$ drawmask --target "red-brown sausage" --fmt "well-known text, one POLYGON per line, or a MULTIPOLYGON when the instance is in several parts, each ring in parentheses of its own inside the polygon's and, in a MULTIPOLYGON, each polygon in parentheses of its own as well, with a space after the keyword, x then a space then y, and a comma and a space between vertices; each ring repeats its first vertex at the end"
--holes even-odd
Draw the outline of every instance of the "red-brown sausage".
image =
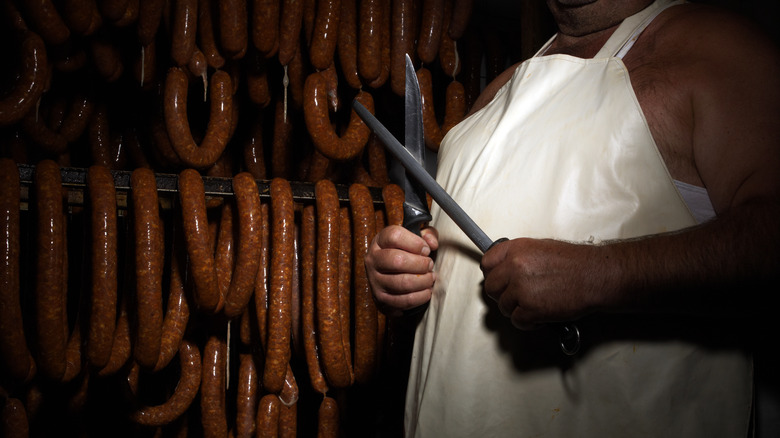
POLYGON ((299 398, 299 390, 295 376, 289 363, 288 363, 283 387, 279 394, 279 399, 283 406, 292 406, 296 404, 299 398))
POLYGON ((137 33, 138 41, 141 46, 146 46, 152 43, 157 33, 161 20, 163 9, 165 5, 165 0, 144 0, 139 3, 139 12, 137 24, 137 33))
POLYGON ((261 239, 260 229, 261 225, 259 192, 255 181, 249 172, 242 172, 233 177, 233 190, 238 208, 239 222, 239 239, 238 254, 231 282, 226 297, 224 311, 227 318, 234 318, 242 313, 250 300, 258 270, 261 239))
POLYGON ((352 384, 349 364, 350 358, 346 356, 343 344, 342 330, 340 314, 340 306, 338 290, 339 212, 339 203, 336 188, 330 180, 323 179, 315 183, 315 194, 317 211, 317 285, 315 306, 320 348, 324 372, 330 387, 343 388, 352 384))
POLYGON ((225 63, 225 59, 221 54, 217 45, 215 37, 212 0, 198 0, 198 16, 197 33, 199 46, 205 55, 209 66, 215 69, 221 69, 225 63))
POLYGON ((318 1, 314 25, 314 30, 310 47, 310 62, 317 70, 323 70, 327 68, 332 64, 338 40, 338 33, 339 21, 341 10, 341 0, 329 0, 327 1, 318 1))
POLYGON ((2 158, 0 164, 0 232, 3 242, 0 248, 0 355, 4 366, 11 378, 20 382, 26 382, 32 378, 36 370, 35 363, 26 342, 20 298, 20 180, 18 166, 10 159, 2 158))
MULTIPOLYGON (((338 136, 331 126, 327 103, 327 89, 325 80, 320 73, 311 73, 306 80, 305 87, 306 101, 304 107, 304 116, 307 129, 317 150, 330 159, 339 160, 346 160, 356 157, 366 144, 371 131, 362 121, 358 115, 352 110, 348 127, 342 136, 338 136)), ((374 109, 373 99, 369 93, 361 91, 355 98, 369 110, 373 113, 374 109)))
POLYGON ((65 42, 70 36, 70 31, 63 20, 60 14, 51 0, 38 0, 23 3, 26 8, 27 13, 26 17, 31 27, 37 31, 47 44, 54 45, 59 45, 65 42))
POLYGON ((381 31, 383 27, 382 23, 384 19, 383 14, 383 2, 379 0, 360 0, 359 7, 359 19, 358 23, 359 33, 359 42, 358 67, 361 77, 367 82, 372 82, 380 75, 382 67, 382 38, 381 31))
POLYGON ((124 71, 124 63, 120 49, 106 34, 101 33, 94 36, 89 39, 91 56, 95 69, 102 79, 106 82, 111 83, 116 81, 120 78, 124 71))
POLYGON ((133 349, 136 362, 145 369, 151 369, 156 365, 160 351, 163 321, 162 294, 161 288, 164 262, 164 239, 162 219, 160 218, 156 179, 152 169, 138 168, 131 175, 131 183, 135 249, 136 305, 136 336, 133 349))
POLYGON ((292 131, 293 129, 292 118, 287 117, 283 100, 277 100, 275 108, 274 119, 274 129, 272 141, 271 160, 271 172, 273 177, 278 178, 291 178, 293 173, 292 152, 292 131))
POLYGON ((281 405, 279 415, 279 425, 278 434, 279 438, 293 438, 297 437, 297 402, 289 406, 281 405))
POLYGON ((279 0, 252 0, 252 7, 251 11, 252 15, 252 41, 254 45, 264 56, 269 57, 273 56, 277 51, 279 47, 279 22, 280 4, 279 0))
POLYGON ((352 280, 352 233, 350 217, 350 210, 348 206, 343 206, 339 208, 339 231, 338 286, 339 308, 339 317, 341 321, 341 326, 342 344, 344 351, 344 355, 347 359, 347 365, 350 375, 350 381, 354 381, 354 374, 352 362, 351 324, 352 280))
POLYGON ((213 256, 210 250, 203 181, 198 172, 192 169, 186 169, 179 174, 179 191, 181 199, 183 222, 188 255, 190 262, 190 267, 195 285, 194 298, 197 307, 208 312, 214 312, 219 304, 219 295, 213 256))
POLYGON ((88 169, 87 180, 91 211, 92 245, 91 262, 91 303, 89 315, 89 330, 87 340, 87 358, 91 366, 102 369, 107 363, 110 357, 116 323, 118 259, 116 192, 113 177, 106 166, 93 166, 88 169))
POLYGON ((63 0, 62 5, 63 15, 61 16, 72 33, 80 35, 88 35, 93 28, 93 18, 94 14, 98 14, 97 7, 95 0, 63 0))
POLYGON ((172 10, 171 49, 171 56, 176 65, 183 67, 187 65, 195 49, 195 45, 197 32, 198 6, 197 0, 174 0, 172 10))
POLYGON ((216 309, 217 312, 224 310, 224 304, 226 295, 232 279, 236 251, 235 246, 234 207, 231 203, 226 202, 219 208, 221 211, 221 217, 213 222, 218 222, 218 228, 215 232, 215 247, 214 254, 215 266, 219 296, 219 303, 216 309))
POLYGON ((227 437, 227 430, 225 389, 226 383, 226 360, 227 348, 225 340, 221 335, 211 335, 207 341, 203 353, 203 360, 200 395, 200 411, 204 437, 227 437))
POLYGON ((263 124, 262 111, 260 111, 257 119, 252 126, 250 134, 244 143, 244 168, 251 173, 252 177, 256 179, 266 179, 266 169, 263 144, 263 124))
POLYGON ((119 371, 128 361, 131 355, 131 349, 130 330, 127 306, 127 300, 126 295, 123 295, 120 302, 119 314, 113 336, 113 340, 111 352, 108 362, 105 367, 98 371, 98 375, 102 377, 112 375, 119 371))
POLYGON ((274 438, 278 437, 279 418, 281 405, 276 394, 267 394, 259 400, 256 421, 257 428, 256 433, 256 438, 274 438))
POLYGON ((186 297, 182 276, 184 254, 181 240, 176 233, 172 247, 169 267, 170 277, 169 290, 166 313, 163 321, 160 353, 153 371, 159 371, 166 367, 178 352, 183 339, 189 318, 189 304, 186 297))
POLYGON ((302 339, 307 367, 312 388, 324 395, 328 390, 327 383, 323 377, 320 365, 320 360, 316 338, 315 311, 315 277, 316 255, 316 226, 314 205, 308 205, 303 208, 301 223, 301 239, 302 243, 301 262, 302 284, 302 339))
POLYGON ((389 184, 382 189, 382 194, 385 207, 387 221, 387 225, 402 225, 403 219, 403 211, 404 193, 400 186, 393 184, 389 184))
POLYGON ((186 165, 197 168, 204 168, 213 165, 222 154, 229 139, 232 121, 233 102, 230 77, 225 71, 217 71, 212 75, 210 83, 210 116, 206 133, 204 138, 200 145, 196 144, 192 136, 187 116, 187 99, 188 81, 186 73, 182 70, 174 67, 170 69, 166 78, 164 100, 165 123, 171 143, 177 154, 186 165))
POLYGON ((66 248, 63 239, 64 234, 63 203, 60 169, 54 161, 44 160, 37 164, 34 180, 38 233, 36 257, 36 283, 35 288, 38 370, 44 376, 53 380, 60 380, 66 371, 66 347, 68 335, 64 262, 66 248))
POLYGON ((249 438, 255 436, 255 420, 257 412, 259 380, 254 360, 253 355, 249 353, 239 353, 239 373, 237 385, 236 419, 235 434, 236 438, 249 438))
POLYGON ((425 63, 431 63, 436 57, 439 50, 439 43, 442 33, 443 22, 444 0, 423 0, 419 35, 417 47, 417 53, 421 61, 425 63))
POLYGON ((282 0, 279 33, 279 44, 278 57, 280 64, 284 66, 288 65, 299 50, 301 42, 301 29, 302 25, 304 0, 282 0))
POLYGON ((414 0, 397 0, 392 2, 392 32, 391 55, 391 69, 390 78, 392 91, 399 96, 404 96, 405 90, 405 55, 408 54, 412 58, 415 53, 414 45, 416 38, 416 26, 414 0))
POLYGON ((338 58, 341 71, 345 80, 350 87, 357 89, 361 88, 362 84, 360 76, 358 72, 358 47, 357 28, 358 26, 356 0, 341 0, 341 6, 337 47, 338 58))
POLYGON ((268 304, 268 327, 266 357, 263 379, 263 384, 266 390, 273 393, 278 393, 282 390, 291 353, 291 300, 294 239, 294 207, 291 187, 288 181, 280 178, 274 178, 270 183, 271 205, 271 234, 272 238, 271 273, 268 304))
POLYGON ((223 53, 230 59, 242 59, 247 50, 248 34, 247 2, 243 0, 219 0, 220 41, 223 53))
POLYGON ((338 405, 335 399, 325 396, 320 405, 318 413, 318 427, 317 438, 337 438, 339 435, 339 410, 338 405))
POLYGON ((376 224, 372 197, 367 187, 360 184, 352 184, 349 189, 350 203, 354 230, 353 234, 354 250, 354 303, 355 323, 354 368, 356 381, 362 383, 370 381, 376 371, 377 365, 377 328, 377 310, 366 275, 365 270, 360 268, 364 266, 364 259, 369 245, 376 233, 376 224))
POLYGON ((267 203, 263 203, 260 210, 261 218, 261 249, 259 259, 258 273, 256 278, 254 295, 255 313, 259 338, 264 351, 267 346, 268 305, 270 268, 270 228, 269 207, 267 203))
POLYGON ((184 340, 181 344, 179 351, 180 373, 180 379, 172 396, 161 405, 151 406, 142 406, 130 414, 130 419, 136 423, 148 426, 161 426, 169 423, 182 415, 190 406, 198 392, 201 381, 201 356, 197 346, 188 340, 184 340))
POLYGON ((450 22, 448 31, 450 39, 457 40, 460 38, 466 30, 470 21, 473 8, 473 0, 454 0, 452 16, 450 22))
MULTIPOLYGON (((461 69, 461 64, 459 54, 457 47, 456 40, 450 37, 447 26, 444 26, 441 33, 438 50, 438 54, 441 67, 445 74, 453 78, 458 75, 461 69)), ((448 18, 453 14, 451 0, 444 0, 444 16, 445 22, 449 22, 448 18)))
POLYGON ((369 139, 366 148, 366 152, 368 156, 368 170, 371 177, 381 187, 383 187, 389 183, 389 180, 387 166, 387 160, 385 152, 385 147, 381 142, 376 135, 372 135, 369 139))
POLYGON ((126 152, 121 143, 123 139, 119 136, 112 136, 110 129, 108 112, 105 104, 101 102, 96 107, 92 114, 89 125, 88 134, 91 155, 94 164, 99 165, 115 170, 123 168, 126 161, 126 152))
POLYGON ((431 72, 425 68, 420 68, 417 73, 422 99, 424 135, 426 147, 432 150, 437 151, 442 140, 446 134, 453 126, 461 121, 465 115, 465 92, 461 83, 455 80, 451 81, 447 88, 445 109, 444 126, 439 127, 434 108, 431 72))
POLYGON ((392 16, 392 6, 390 1, 381 1, 381 19, 377 24, 379 27, 379 32, 381 45, 380 50, 380 72, 376 79, 368 83, 369 87, 376 88, 382 87, 390 76, 391 66, 391 46, 392 34, 391 30, 392 16))
POLYGON ((35 106, 45 89, 49 70, 44 42, 38 34, 30 31, 23 31, 20 50, 21 56, 21 65, 19 79, 13 89, 0 100, 0 126, 12 125, 20 120, 35 106))

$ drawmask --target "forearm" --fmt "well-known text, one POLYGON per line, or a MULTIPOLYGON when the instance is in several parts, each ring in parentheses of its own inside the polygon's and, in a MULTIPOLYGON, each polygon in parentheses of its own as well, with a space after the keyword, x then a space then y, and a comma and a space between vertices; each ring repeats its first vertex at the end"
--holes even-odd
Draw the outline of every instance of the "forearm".
POLYGON ((753 202, 733 209, 710 223, 678 232, 602 245, 597 252, 596 268, 607 281, 607 287, 600 293, 596 293, 595 310, 608 312, 662 312, 731 315, 749 314, 768 305, 770 290, 776 289, 780 270, 780 205, 773 202, 753 202))

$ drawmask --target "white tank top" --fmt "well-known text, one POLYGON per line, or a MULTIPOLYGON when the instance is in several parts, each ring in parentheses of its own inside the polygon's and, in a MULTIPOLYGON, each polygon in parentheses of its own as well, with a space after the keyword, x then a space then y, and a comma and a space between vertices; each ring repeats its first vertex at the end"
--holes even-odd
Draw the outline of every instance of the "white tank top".
MULTIPOLYGON (((435 204, 432 224, 439 230, 440 242, 435 268, 439 274, 430 305, 416 332, 407 396, 405 423, 407 437, 544 437, 617 436, 744 437, 748 431, 752 394, 752 360, 730 345, 731 332, 690 318, 630 316, 592 317, 578 322, 583 333, 583 350, 573 358, 561 354, 554 330, 527 332, 516 330, 481 290, 480 251, 435 204)), ((667 172, 633 91, 627 70, 616 54, 633 41, 645 22, 672 3, 660 0, 624 21, 593 60, 562 55, 538 56, 523 63, 487 106, 448 132, 440 147, 437 180, 492 238, 517 237, 553 238, 583 243, 656 234, 697 224, 667 172)))

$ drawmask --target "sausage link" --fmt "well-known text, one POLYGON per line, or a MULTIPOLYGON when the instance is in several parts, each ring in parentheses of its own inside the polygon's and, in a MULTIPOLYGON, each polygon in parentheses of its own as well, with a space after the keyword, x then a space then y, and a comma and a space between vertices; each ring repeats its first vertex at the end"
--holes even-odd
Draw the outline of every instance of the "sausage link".
POLYGON ((253 355, 249 353, 241 353, 239 356, 239 373, 237 387, 235 438, 249 438, 255 436, 255 419, 257 412, 258 397, 257 399, 259 383, 253 355))
POLYGON ((322 355, 324 372, 330 387, 343 388, 351 384, 351 376, 348 363, 350 359, 345 354, 343 343, 342 330, 348 329, 341 326, 341 314, 338 290, 339 204, 336 188, 330 180, 323 179, 315 183, 315 201, 317 209, 317 265, 316 269, 317 281, 316 300, 315 304, 320 348, 322 355))
POLYGON ((376 135, 372 135, 369 139, 366 147, 368 156, 368 167, 369 173, 374 181, 381 187, 383 187, 389 183, 389 179, 387 165, 387 161, 384 146, 376 135))
POLYGON ((332 64, 338 40, 338 34, 339 20, 341 12, 341 0, 330 0, 326 1, 318 1, 314 25, 314 30, 310 47, 310 61, 313 67, 319 70, 323 70, 327 68, 332 64))
POLYGON ((215 37, 213 15, 213 5, 212 0, 198 0, 198 15, 197 34, 199 46, 205 55, 209 66, 215 69, 221 69, 225 63, 225 59, 221 54, 217 45, 215 37))
POLYGON ((148 426, 161 426, 169 423, 182 415, 189 408, 198 392, 201 381, 201 356, 197 346, 188 340, 183 340, 179 349, 180 379, 172 396, 161 405, 151 406, 141 406, 130 414, 130 419, 136 423, 148 426))
POLYGON ((105 82, 112 83, 118 80, 124 71, 124 62, 119 48, 115 43, 111 41, 105 33, 101 33, 89 39, 91 56, 95 69, 100 76, 105 82))
POLYGON ((238 254, 229 288, 226 297, 224 311, 227 318, 233 318, 243 313, 251 297, 258 269, 261 239, 260 229, 261 225, 259 192, 256 183, 251 174, 243 172, 233 176, 233 190, 238 208, 239 220, 239 239, 238 254))
POLYGON ((129 0, 125 9, 121 17, 117 20, 112 23, 114 27, 120 28, 129 26, 136 23, 138 19, 140 7, 140 0, 129 0))
POLYGON ((279 438, 295 438, 297 435, 297 403, 287 406, 283 404, 280 406, 279 419, 279 425, 278 434, 279 438))
POLYGON ((36 372, 35 362, 28 348, 24 331, 23 316, 20 300, 20 181, 18 166, 10 159, 0 158, 0 222, 3 243, 0 247, 0 355, 4 366, 12 379, 21 382, 28 382, 36 372))
POLYGON ((87 184, 90 202, 92 235, 91 240, 92 247, 91 258, 91 303, 89 315, 89 330, 87 340, 87 358, 91 366, 102 369, 107 363, 110 357, 116 323, 118 260, 116 193, 113 176, 106 166, 91 166, 87 174, 87 184))
POLYGON ((186 73, 181 69, 174 67, 169 70, 165 83, 164 104, 165 123, 171 143, 177 154, 186 165, 197 168, 205 168, 214 164, 222 154, 229 139, 232 122, 233 102, 230 77, 225 71, 217 71, 212 75, 210 83, 210 118, 205 136, 200 145, 196 144, 192 136, 187 116, 187 101, 188 81, 186 73))
POLYGON ((352 232, 350 218, 350 210, 348 206, 343 206, 339 208, 339 230, 338 283, 339 314, 344 355, 347 359, 347 365, 350 376, 350 382, 354 381, 354 372, 352 364, 351 321, 352 283, 351 285, 352 275, 352 232))
POLYGON ((99 10, 103 17, 104 17, 109 21, 116 21, 120 19, 124 14, 129 4, 129 0, 104 0, 99 2, 99 10))
POLYGON ((244 144, 243 154, 244 160, 244 168, 251 173, 252 177, 256 179, 266 179, 266 169, 263 144, 263 126, 262 111, 251 128, 251 132, 244 144))
POLYGON ((109 118, 105 103, 99 103, 96 107, 92 114, 89 125, 88 134, 92 159, 94 164, 103 166, 114 170, 123 168, 126 160, 126 152, 121 143, 123 139, 119 136, 112 136, 110 131, 109 118))
MULTIPOLYGON (((438 49, 438 54, 441 67, 445 74, 453 78, 458 75, 461 69, 461 65, 456 43, 456 40, 450 37, 447 26, 443 26, 441 31, 438 49)), ((455 13, 452 9, 452 0, 443 0, 444 6, 443 15, 446 22, 449 22, 449 18, 455 13)))
POLYGON ((200 396, 200 410, 204 437, 227 437, 226 402, 225 395, 226 377, 226 361, 227 347, 224 337, 217 335, 211 335, 206 342, 202 357, 203 361, 200 396))
POLYGON ((447 135, 445 134, 456 125, 462 121, 466 114, 465 88, 461 82, 454 80, 447 85, 445 100, 445 113, 442 125, 442 135, 447 135))
POLYGON ((284 66, 288 65, 299 50, 303 13, 304 0, 282 0, 279 33, 279 42, 278 59, 280 64, 284 66))
POLYGON ((21 400, 17 398, 9 397, 3 397, 3 406, 0 412, 0 431, 5 438, 27 438, 29 433, 29 425, 27 412, 21 400))
POLYGON ((382 62, 381 58, 382 44, 382 36, 380 32, 382 28, 383 14, 383 2, 379 0, 360 0, 359 7, 359 19, 358 23, 359 33, 359 43, 358 66, 361 77, 367 82, 373 81, 380 75, 382 62))
POLYGON ((444 121, 444 125, 440 127, 435 114, 433 97, 431 72, 425 68, 420 68, 417 73, 422 99, 424 135, 426 147, 436 152, 443 138, 450 129, 462 120, 465 115, 465 92, 462 84, 456 80, 451 81, 447 88, 446 95, 446 100, 444 121))
POLYGON ((246 0, 221 0, 219 2, 220 41, 223 51, 229 59, 242 59, 247 50, 248 36, 247 25, 248 27, 247 6, 246 0))
POLYGON ((367 187, 360 184, 352 184, 349 189, 351 211, 354 230, 353 234, 354 250, 354 297, 355 327, 354 362, 355 378, 358 382, 365 383, 371 380, 376 371, 377 365, 377 343, 378 337, 377 310, 366 274, 365 269, 361 269, 364 265, 365 254, 376 233, 376 223, 373 205, 373 200, 367 187))
POLYGON ((454 40, 458 40, 463 35, 467 28, 470 20, 473 8, 473 0, 454 0, 452 16, 450 20, 448 31, 449 37, 454 40))
POLYGON ((268 325, 266 357, 263 379, 263 384, 266 390, 273 393, 279 393, 284 385, 285 375, 291 355, 291 297, 294 242, 294 207, 291 187, 287 180, 275 177, 270 183, 271 207, 271 234, 272 238, 271 271, 268 305, 268 325))
POLYGON ((63 239, 64 234, 63 203, 60 169, 54 161, 44 160, 37 164, 34 180, 37 212, 38 232, 36 267, 36 282, 35 289, 38 368, 42 376, 55 380, 60 380, 66 371, 66 348, 68 333, 66 306, 65 274, 63 268, 66 248, 63 239))
MULTIPOLYGON (((326 83, 321 73, 313 73, 308 76, 305 85, 305 93, 306 99, 304 107, 304 116, 307 129, 317 150, 330 159, 343 161, 356 157, 365 145, 371 132, 356 113, 352 110, 348 127, 342 136, 338 136, 331 127, 327 104, 327 98, 326 83)), ((373 99, 369 93, 362 91, 354 98, 373 113, 374 109, 373 99)))
POLYGON ((255 307, 255 314, 257 322, 258 336, 264 352, 267 347, 268 317, 269 275, 270 265, 270 230, 269 207, 267 203, 263 203, 260 210, 261 220, 261 229, 260 227, 261 240, 258 271, 255 283, 254 301, 255 307))
POLYGON ((256 438, 274 438, 278 437, 279 420, 281 405, 278 398, 275 394, 267 394, 260 399, 258 406, 256 421, 256 438))
POLYGON ((391 67, 391 44, 392 34, 391 30, 392 16, 392 6, 390 1, 382 1, 380 6, 382 10, 381 15, 381 19, 377 24, 379 28, 380 41, 381 45, 379 58, 380 62, 380 71, 378 76, 372 81, 367 84, 371 87, 376 88, 382 87, 387 81, 390 75, 391 67))
POLYGON ((190 313, 182 277, 182 271, 184 270, 182 249, 179 244, 181 240, 175 232, 171 251, 170 264, 170 281, 166 312, 163 321, 160 351, 154 371, 159 371, 166 367, 175 356, 179 349, 182 342, 189 319, 190 313))
POLYGON ((44 42, 38 34, 30 31, 23 31, 20 47, 21 63, 19 79, 13 89, 0 100, 0 126, 5 126, 13 124, 21 120, 36 104, 44 91, 49 73, 49 69, 44 42))
POLYGON ((360 89, 362 85, 361 79, 358 70, 358 44, 357 29, 359 25, 357 18, 357 13, 356 0, 341 0, 341 6, 337 47, 338 58, 341 71, 345 80, 349 86, 356 89, 360 89))
POLYGON ((157 362, 160 351, 163 321, 162 294, 161 286, 163 273, 164 253, 164 239, 162 219, 160 218, 156 179, 152 169, 140 168, 133 171, 131 175, 131 184, 135 248, 136 308, 135 316, 136 324, 136 336, 133 349, 136 362, 145 369, 153 368, 157 362))
POLYGON ((98 14, 96 0, 64 0, 62 3, 63 16, 62 17, 70 31, 74 34, 83 35, 88 35, 92 29, 93 19, 93 14, 98 14))
POLYGON ((181 199, 183 226, 188 255, 190 262, 190 268, 195 284, 194 298, 196 306, 200 309, 209 312, 214 312, 220 302, 213 256, 209 244, 208 229, 203 181, 198 172, 192 169, 185 169, 179 175, 179 191, 181 199))
POLYGON ((284 384, 278 396, 282 405, 287 407, 295 405, 299 398, 299 390, 295 376, 289 363, 288 363, 285 375, 284 384))
POLYGON ((269 86, 268 75, 268 60, 255 50, 250 53, 251 59, 251 65, 244 70, 247 83, 248 94, 251 101, 263 108, 267 107, 270 103, 272 99, 272 93, 269 86))
POLYGON ((292 58, 290 62, 287 70, 289 81, 288 89, 289 97, 289 101, 288 105, 296 109, 300 109, 303 107, 304 95, 304 86, 307 69, 303 62, 304 60, 302 50, 298 50, 292 58))
POLYGON ((252 0, 252 41, 255 47, 259 51, 266 57, 272 57, 277 51, 279 47, 279 22, 280 4, 279 0, 252 0))
POLYGON ((402 225, 403 219, 403 211, 404 193, 400 186, 393 184, 389 184, 382 189, 382 194, 385 207, 387 221, 387 225, 402 225))
POLYGON ((102 377, 113 375, 121 369, 129 361, 131 354, 131 349, 130 330, 127 306, 127 300, 126 295, 123 295, 120 301, 119 315, 117 319, 115 329, 113 335, 113 339, 110 357, 106 366, 98 371, 98 375, 102 377))
POLYGON ((165 6, 165 0, 144 0, 139 3, 139 11, 137 25, 137 33, 138 41, 141 46, 147 46, 153 42, 157 33, 161 21, 163 9, 165 6))
POLYGON ((444 0, 422 0, 422 7, 420 29, 417 48, 417 53, 421 61, 425 63, 431 63, 437 56, 439 49, 439 44, 442 34, 443 22, 444 18, 443 14, 444 10, 444 0))
POLYGON ((414 56, 415 52, 414 46, 416 38, 415 9, 414 0, 397 0, 392 2, 392 31, 391 54, 391 70, 390 74, 391 88, 394 93, 399 96, 404 96, 405 92, 405 55, 414 56))
POLYGON ((218 226, 214 233, 216 237, 214 255, 215 269, 219 294, 219 303, 216 309, 217 312, 224 310, 225 299, 232 279, 235 263, 235 248, 234 207, 230 202, 226 202, 220 207, 221 213, 219 218, 213 222, 218 222, 218 226))
POLYGON ((317 10, 317 0, 304 0, 302 24, 304 34, 303 39, 308 48, 310 49, 314 30, 314 26, 317 10))
POLYGON ((324 395, 329 389, 321 371, 318 348, 316 341, 315 314, 315 280, 316 238, 315 207, 309 204, 303 208, 301 223, 301 239, 302 243, 301 262, 302 284, 302 341, 304 348, 304 355, 312 388, 324 395))
POLYGON ((339 435, 339 410, 338 405, 335 399, 327 396, 323 398, 318 411, 318 427, 317 438, 337 438, 339 435))
POLYGON ((70 36, 70 31, 51 0, 38 0, 34 1, 24 2, 27 14, 26 17, 32 28, 36 30, 46 43, 52 45, 59 45, 64 43, 70 36))
POLYGON ((274 129, 272 141, 271 160, 271 168, 272 176, 276 178, 291 178, 293 173, 292 152, 293 148, 292 139, 292 132, 293 128, 292 121, 285 112, 284 103, 280 98, 276 103, 274 117, 274 129))
POLYGON ((195 49, 195 45, 197 32, 198 6, 197 0, 174 0, 172 9, 173 15, 172 19, 171 40, 171 56, 176 65, 183 67, 187 65, 195 49))

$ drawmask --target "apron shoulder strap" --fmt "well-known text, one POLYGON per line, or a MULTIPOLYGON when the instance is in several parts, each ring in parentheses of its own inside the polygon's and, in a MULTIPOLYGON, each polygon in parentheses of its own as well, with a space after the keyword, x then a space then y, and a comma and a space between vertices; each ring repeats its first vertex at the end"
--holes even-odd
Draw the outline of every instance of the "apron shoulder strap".
POLYGON ((641 11, 625 19, 594 58, 618 57, 622 59, 628 52, 644 30, 659 14, 669 7, 684 3, 684 0, 657 0, 641 11))

